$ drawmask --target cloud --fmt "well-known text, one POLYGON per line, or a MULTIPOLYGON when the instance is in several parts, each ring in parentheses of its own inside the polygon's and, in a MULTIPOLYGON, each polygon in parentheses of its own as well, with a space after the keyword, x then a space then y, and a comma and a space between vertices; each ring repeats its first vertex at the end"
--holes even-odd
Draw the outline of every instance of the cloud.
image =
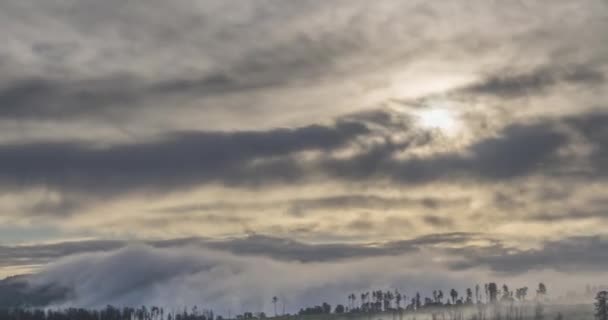
POLYGON ((331 151, 344 146, 360 135, 367 133, 368 129, 361 123, 340 122, 333 126, 312 125, 294 129, 277 129, 260 132, 183 132, 168 135, 157 141, 102 147, 89 146, 77 143, 38 143, 0 146, 0 184, 10 188, 44 186, 52 189, 67 190, 78 193, 81 189, 100 194, 117 194, 139 189, 160 189, 183 188, 198 184, 218 182, 228 184, 251 184, 301 179, 302 173, 289 157, 293 153, 307 151, 331 151), (282 157, 288 162, 280 163, 272 162, 273 157, 282 157), (256 160, 270 160, 270 163, 255 164, 256 160))
MULTIPOLYGON (((608 117, 605 108, 608 46, 603 38, 608 7, 602 0, 574 4, 569 0, 503 2, 475 0, 465 5, 439 1, 347 0, 258 1, 249 3, 222 0, 134 1, 107 0, 45 1, 0 2, 0 33, 5 43, 0 52, 0 224, 17 225, 35 235, 8 236, 11 241, 62 239, 75 235, 147 238, 196 235, 223 236, 246 232, 292 236, 322 242, 332 238, 362 243, 310 243, 255 235, 248 238, 182 240, 150 242, 129 252, 151 261, 164 257, 193 266, 206 265, 186 246, 227 255, 243 255, 284 264, 335 264, 373 258, 399 265, 397 257, 415 255, 429 249, 438 260, 479 254, 483 268, 501 270, 492 257, 514 252, 523 257, 524 251, 472 235, 492 225, 498 239, 511 235, 515 242, 530 242, 546 236, 563 237, 601 229, 602 206, 586 200, 601 193, 607 183, 608 117), (428 109, 446 108, 460 128, 451 134, 419 125, 417 117, 428 109), (396 241, 404 232, 414 237, 438 230, 467 233, 396 241), (493 243, 495 247, 466 248, 467 253, 443 250, 450 244, 461 247, 476 241, 493 243), (35 228, 58 230, 48 236, 35 228), (165 254, 170 248, 180 252, 177 256, 165 254)), ((114 261, 115 250, 126 250, 129 241, 2 247, 2 265, 39 266, 62 257, 94 251, 95 261, 114 261)), ((462 265, 441 266, 443 271, 476 269, 462 265)))
POLYGON ((474 96, 479 95, 491 95, 503 98, 512 98, 531 95, 536 95, 544 93, 548 89, 561 84, 570 84, 584 86, 602 85, 605 81, 605 76, 601 71, 588 66, 569 66, 563 67, 559 67, 544 67, 521 74, 510 74, 508 71, 501 74, 494 75, 478 83, 468 86, 463 89, 455 90, 459 93, 462 93, 474 96))
MULTIPOLYGON (((332 244, 312 244, 288 239, 262 235, 250 235, 246 237, 221 239, 201 238, 189 238, 153 241, 143 242, 147 245, 158 248, 177 248, 186 246, 210 249, 221 251, 243 256, 257 256, 292 262, 326 262, 357 258, 366 258, 378 256, 397 255, 409 252, 415 252, 421 247, 437 245, 444 243, 461 244, 476 238, 474 234, 459 233, 430 235, 417 238, 383 243, 357 244, 338 243, 332 244)), ((0 256, 5 266, 44 264, 67 256, 85 253, 110 251, 129 246, 129 241, 91 240, 89 241, 63 242, 52 244, 7 246, 0 246, 0 256)))
POLYGON ((5 246, 0 246, 0 266, 4 267, 24 265, 42 265, 66 256, 81 253, 112 250, 119 248, 125 245, 125 241, 118 241, 102 240, 96 241, 87 241, 65 242, 53 244, 39 245, 5 246))
POLYGON ((591 164, 591 169, 588 173, 589 177, 598 175, 605 177, 608 172, 606 169, 605 162, 608 158, 608 130, 606 130, 606 125, 608 122, 608 114, 601 111, 597 111, 586 115, 570 117, 564 121, 583 136, 585 141, 591 145, 592 149, 589 159, 591 164))
POLYGON ((525 250, 500 246, 467 252, 463 261, 453 265, 457 268, 469 268, 484 265, 488 266, 493 270, 500 273, 525 273, 534 270, 552 269, 557 271, 579 273, 598 271, 604 271, 603 267, 608 261, 607 249, 608 242, 603 236, 579 236, 547 241, 538 248, 525 250))
POLYGON ((0 89, 0 118, 19 120, 70 121, 81 120, 101 120, 137 117, 142 110, 147 108, 151 111, 156 108, 162 109, 162 104, 181 105, 180 100, 198 100, 209 96, 233 93, 245 93, 250 90, 278 85, 281 81, 263 82, 259 79, 254 83, 220 73, 212 73, 191 78, 163 80, 153 83, 145 79, 139 79, 136 75, 120 74, 110 75, 100 78, 72 80, 35 78, 15 81, 0 89))
POLYGON ((557 150, 568 143, 568 136, 557 129, 552 121, 531 124, 517 124, 506 127, 497 137, 490 137, 482 139, 474 143, 461 152, 449 152, 439 153, 426 157, 413 157, 403 160, 397 160, 393 157, 403 146, 386 143, 345 161, 341 160, 327 161, 326 168, 334 177, 355 180, 374 178, 388 178, 398 183, 411 184, 426 183, 448 178, 453 179, 487 181, 500 181, 532 174, 542 174, 544 164, 552 165, 558 162, 556 155, 557 150))
MULTIPOLYGON (((545 4, 499 3, 475 2, 474 9, 438 3, 380 1, 379 5, 371 6, 365 1, 336 2, 308 1, 295 4, 266 1, 245 5, 214 0, 195 1, 185 0, 170 6, 160 0, 145 4, 81 0, 67 5, 60 1, 50 1, 34 8, 35 1, 25 1, 22 5, 2 4, 1 28, 10 44, 0 51, 2 74, 0 81, 0 118, 53 123, 60 127, 67 122, 88 120, 91 125, 103 125, 108 118, 140 133, 144 130, 132 124, 139 122, 191 129, 204 125, 218 129, 233 128, 244 113, 262 123, 258 127, 281 124, 291 118, 298 118, 300 124, 367 108, 368 95, 395 86, 408 87, 414 97, 443 90, 414 88, 417 75, 437 83, 466 69, 473 74, 490 75, 488 81, 473 86, 470 90, 508 95, 540 89, 561 82, 591 83, 600 80, 605 48, 599 35, 605 24, 601 18, 606 9, 604 4, 590 3, 573 17, 570 2, 564 1, 553 2, 549 9, 545 4), (567 27, 553 18, 569 19, 574 22, 567 27), (568 67, 538 67, 553 64, 553 59, 568 67), (511 69, 524 74, 509 75, 511 69), (450 28, 437 24, 438 19, 450 28), (439 72, 448 68, 456 72, 439 72), (173 110, 169 118, 164 111, 173 110), (437 65, 432 71, 427 65, 437 65)), ((463 86, 462 80, 447 86, 449 90, 463 86)))
POLYGON ((177 308, 186 305, 213 308, 215 312, 223 314, 231 308, 233 313, 248 310, 263 310, 268 312, 272 309, 269 298, 275 295, 286 303, 287 311, 292 312, 300 307, 327 301, 333 304, 342 300, 341 296, 346 292, 384 286, 389 283, 402 287, 427 289, 427 285, 452 285, 463 286, 471 276, 463 274, 460 279, 445 277, 433 278, 415 270, 415 264, 395 264, 397 260, 389 258, 381 259, 387 265, 383 273, 377 273, 377 260, 364 260, 341 263, 307 264, 281 262, 264 258, 242 257, 196 248, 184 248, 161 249, 142 246, 131 246, 120 250, 101 254, 88 254, 65 259, 50 266, 40 273, 29 278, 34 287, 50 283, 69 289, 72 293, 69 299, 54 304, 93 307, 100 307, 106 304, 123 305, 151 304, 177 308), (344 272, 344 268, 348 268, 349 272, 344 272))
MULTIPOLYGON (((572 171, 571 166, 586 155, 562 155, 559 151, 575 143, 577 133, 593 146, 590 171, 603 174, 601 163, 608 153, 608 144, 603 129, 591 130, 608 122, 608 118, 602 111, 555 119, 547 118, 524 124, 513 124, 506 127, 495 136, 481 138, 461 150, 445 152, 440 151, 424 157, 412 155, 399 160, 396 155, 429 142, 424 135, 420 136, 415 129, 403 129, 411 137, 395 143, 381 128, 370 129, 371 124, 338 119, 333 126, 312 125, 293 129, 276 129, 264 131, 206 132, 184 132, 168 134, 156 140, 146 142, 97 147, 76 143, 38 143, 0 146, 0 182, 4 186, 10 188, 42 186, 60 191, 85 192, 91 195, 109 195, 141 190, 179 190, 201 185, 217 183, 232 186, 283 184, 293 185, 323 179, 361 183, 386 180, 405 185, 417 185, 449 179, 455 183, 470 181, 483 182, 505 182, 514 178, 543 175, 582 176, 587 173, 572 171), (334 157, 334 153, 350 146, 358 146, 352 156, 334 157), (307 151, 319 152, 317 157, 299 157, 299 153, 307 151), (365 139, 372 140, 382 138, 379 143, 367 143, 365 139)), ((346 195, 314 199, 291 200, 291 212, 333 207, 374 208, 405 206, 409 200, 346 195)), ((433 199, 419 203, 425 207, 433 206, 433 199)), ((78 201, 74 199, 62 206, 74 207, 78 201)))
POLYGON ((367 209, 384 210, 395 209, 409 207, 420 207, 430 209, 436 209, 445 206, 463 204, 467 204, 467 199, 442 199, 434 197, 413 198, 403 197, 386 197, 371 195, 345 195, 343 196, 337 196, 323 197, 312 199, 295 199, 289 201, 291 208, 290 212, 296 216, 300 216, 309 210, 313 211, 318 209, 333 210, 367 209))
POLYGON ((453 222, 451 218, 432 215, 428 215, 423 217, 423 221, 428 224, 434 227, 448 227, 453 225, 453 222))
POLYGON ((126 245, 103 252, 85 252, 58 260, 25 279, 34 288, 49 286, 63 289, 59 292, 69 292, 66 299, 56 301, 54 305, 101 307, 107 304, 122 305, 154 304, 173 308, 196 304, 200 306, 213 308, 218 313, 225 313, 230 307, 233 312, 271 310, 270 296, 279 296, 286 304, 289 312, 301 307, 327 301, 333 304, 342 301, 343 294, 379 288, 399 288, 409 296, 418 291, 426 295, 433 289, 465 288, 488 281, 527 283, 531 285, 541 279, 551 285, 551 295, 558 296, 562 290, 572 290, 572 283, 603 274, 601 267, 606 261, 605 252, 606 240, 600 237, 578 237, 545 242, 537 249, 516 249, 495 241, 483 246, 472 244, 467 241, 484 239, 485 235, 457 234, 438 234, 371 247, 348 259, 336 259, 316 260, 303 263, 298 259, 282 259, 292 248, 304 257, 308 248, 316 251, 322 256, 329 250, 334 254, 352 249, 354 245, 319 246, 296 243, 290 240, 255 236, 241 241, 226 242, 231 248, 216 246, 211 250, 206 247, 199 247, 194 239, 144 245, 126 245), (579 270, 576 275, 570 274, 567 287, 558 280, 572 270, 579 270), (419 247, 420 251, 397 250, 406 245, 419 247), (260 254, 260 245, 267 247, 274 255, 260 254), (385 251, 384 255, 368 254, 374 250, 385 251), (236 252, 233 247, 241 247, 244 251, 236 252), (383 265, 381 273, 377 265, 383 265))

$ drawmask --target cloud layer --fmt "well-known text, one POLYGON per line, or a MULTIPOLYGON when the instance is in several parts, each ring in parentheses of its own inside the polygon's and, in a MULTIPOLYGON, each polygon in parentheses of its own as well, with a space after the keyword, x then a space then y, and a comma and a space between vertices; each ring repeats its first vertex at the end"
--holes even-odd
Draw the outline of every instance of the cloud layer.
POLYGON ((608 9, 606 1, 470 1, 465 3, 413 0, 274 1, 190 0, 164 1, 24 0, 0 4, 0 129, 0 276, 44 270, 35 277, 46 283, 56 278, 76 292, 72 302, 88 304, 115 302, 143 303, 145 299, 190 304, 200 298, 224 308, 233 305, 268 308, 268 300, 253 293, 280 294, 314 304, 321 291, 330 300, 340 291, 401 282, 425 288, 441 281, 457 285, 495 275, 521 280, 579 271, 575 281, 598 274, 604 262, 605 237, 608 142, 608 45, 604 42, 608 9), (433 279, 417 271, 422 261, 440 276, 433 279), (381 276, 373 264, 391 265, 381 276), (227 293, 241 290, 244 294, 230 298, 227 293), (204 282, 210 287, 197 295, 204 282))
MULTIPOLYGON (((491 241, 483 245, 474 245, 474 240, 487 239, 484 235, 462 234, 447 235, 436 235, 375 245, 351 245, 347 244, 315 245, 261 236, 221 241, 212 241, 204 239, 189 239, 142 244, 88 242, 76 247, 72 244, 59 244, 46 247, 46 252, 72 253, 47 266, 39 272, 26 278, 32 288, 52 286, 69 290, 65 297, 55 300, 54 304, 101 307, 107 304, 122 305, 139 305, 149 303, 175 308, 197 304, 213 308, 218 312, 253 310, 271 312, 270 297, 276 295, 286 302, 288 311, 295 311, 299 307, 328 301, 332 303, 341 303, 346 292, 368 290, 375 288, 395 288, 412 297, 417 292, 427 294, 434 289, 448 289, 454 287, 461 291, 484 281, 494 281, 532 285, 538 280, 550 283, 552 296, 557 297, 569 290, 583 289, 580 283, 604 274, 604 269, 597 267, 607 261, 600 253, 605 251, 606 239, 599 237, 582 237, 544 243, 539 249, 521 250, 510 248, 499 242, 491 241), (563 281, 556 281, 574 270, 579 273, 563 281), (378 269, 380 263, 385 267, 378 269)), ((33 247, 20 249, 21 254, 42 258, 33 247)), ((1 249, 6 256, 7 248, 1 249)))

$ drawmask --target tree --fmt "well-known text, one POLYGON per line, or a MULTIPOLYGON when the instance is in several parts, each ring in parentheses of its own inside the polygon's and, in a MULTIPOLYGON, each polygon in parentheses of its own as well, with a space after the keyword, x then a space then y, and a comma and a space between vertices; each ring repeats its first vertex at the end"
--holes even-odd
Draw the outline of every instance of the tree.
POLYGON ((387 311, 391 310, 392 306, 392 301, 394 297, 392 292, 390 291, 386 291, 384 294, 384 310, 387 311))
POLYGON ((331 305, 327 304, 329 303, 324 302, 322 305, 323 313, 327 314, 331 313, 331 305))
POLYGON ((472 288, 467 288, 466 291, 466 304, 472 304, 473 299, 472 297, 473 293, 471 289, 472 288))
POLYGON ((480 288, 479 284, 476 284, 475 289, 475 297, 476 303, 480 303, 480 288))
POLYGON ((608 306, 607 302, 608 298, 608 291, 602 291, 598 292, 595 298, 596 302, 595 303, 595 316, 597 320, 608 320, 608 306))
POLYGON ((543 298, 545 297, 547 293, 547 289, 544 283, 540 282, 542 283, 539 283, 537 291, 537 297, 539 298, 543 298))
POLYGON ((367 308, 367 297, 369 296, 369 292, 365 293, 361 293, 360 298, 361 304, 361 308, 364 312, 367 308))
POLYGON ((487 291, 489 295, 489 302, 493 303, 496 302, 497 298, 497 295, 498 291, 496 283, 490 283, 488 284, 487 285, 487 291))
POLYGON ((345 312, 345 307, 341 304, 337 304, 339 305, 336 305, 334 312, 337 314, 341 314, 345 312))
POLYGON ((503 289, 502 296, 501 300, 506 301, 512 300, 511 293, 508 286, 505 284, 503 284, 503 289))
POLYGON ((451 289, 450 294, 450 295, 452 299, 452 303, 455 304, 456 302, 457 296, 458 298, 458 293, 455 289, 451 289))
POLYGON ((400 292, 396 290, 395 293, 395 299, 396 307, 397 309, 401 309, 401 306, 402 296, 400 292))
POLYGON ((534 320, 543 320, 544 316, 543 311, 543 307, 541 303, 537 303, 535 309, 535 313, 534 320))
POLYGON ((525 301, 526 296, 527 296, 528 287, 524 287, 516 289, 516 298, 521 301, 525 301))
POLYGON ((489 286, 486 282, 486 284, 484 284, 485 295, 485 299, 486 303, 489 302, 489 286))
POLYGON ((276 305, 278 301, 278 299, 275 295, 272 299, 272 302, 274 306, 274 314, 276 318, 277 315, 277 310, 276 305))

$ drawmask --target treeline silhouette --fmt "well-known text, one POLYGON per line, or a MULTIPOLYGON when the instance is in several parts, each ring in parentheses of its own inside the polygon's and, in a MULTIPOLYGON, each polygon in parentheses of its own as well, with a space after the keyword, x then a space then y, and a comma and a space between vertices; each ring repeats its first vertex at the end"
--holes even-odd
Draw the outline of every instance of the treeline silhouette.
MULTIPOLYGON (((525 319, 546 320, 543 309, 543 304, 546 300, 547 288, 543 283, 538 284, 533 297, 528 300, 529 291, 527 287, 516 288, 511 290, 506 284, 499 288, 496 283, 486 283, 481 288, 478 284, 473 288, 467 288, 462 294, 454 289, 448 291, 434 290, 430 297, 422 297, 418 291, 410 297, 399 290, 389 291, 380 290, 347 294, 347 304, 338 304, 334 308, 326 301, 319 305, 300 309, 296 317, 335 314, 339 315, 368 316, 371 320, 371 315, 384 313, 391 316, 393 320, 402 320, 404 315, 421 312, 429 314, 433 320, 488 320, 521 320, 525 319), (524 307, 529 302, 534 305, 532 317, 524 316, 524 307)), ((189 310, 175 311, 168 311, 160 307, 116 308, 111 305, 99 310, 95 309, 74 308, 56 309, 51 308, 43 309, 21 306, 0 308, 0 320, 228 320, 208 309, 199 309, 195 306, 189 310)), ((608 320, 608 291, 600 291, 595 296, 595 316, 597 320, 608 320)), ((261 313, 244 312, 229 319, 265 319, 267 314, 261 313)), ((276 307, 279 300, 276 296, 271 299, 274 306, 274 317, 286 318, 292 316, 283 312, 279 315, 276 307)), ((554 320, 563 320, 563 316, 559 313, 554 320)))
POLYGON ((221 317, 215 317, 212 310, 198 310, 197 306, 189 310, 184 310, 180 312, 166 312, 162 307, 149 307, 143 306, 139 308, 123 307, 125 308, 117 308, 112 306, 108 306, 102 310, 78 308, 55 309, 25 308, 27 307, 4 308, 0 308, 0 320, 217 320, 221 320, 221 317))
MULTIPOLYGON (((419 291, 410 296, 398 290, 390 291, 379 290, 363 292, 358 294, 352 293, 347 296, 347 305, 340 304, 336 305, 333 312, 338 314, 345 313, 363 313, 402 312, 430 309, 452 308, 460 306, 485 305, 490 305, 498 303, 514 304, 516 302, 525 302, 528 296, 529 291, 528 287, 516 288, 512 290, 505 284, 500 287, 493 282, 481 286, 477 285, 473 288, 468 288, 461 294, 455 288, 445 292, 441 290, 434 290, 431 297, 422 297, 419 291)), ((330 313, 331 306, 325 302, 321 305, 301 309, 297 314, 304 315, 330 313)), ((543 301, 547 294, 547 286, 543 283, 539 283, 535 297, 535 301, 543 301)), ((272 299, 276 306, 276 296, 272 299)))

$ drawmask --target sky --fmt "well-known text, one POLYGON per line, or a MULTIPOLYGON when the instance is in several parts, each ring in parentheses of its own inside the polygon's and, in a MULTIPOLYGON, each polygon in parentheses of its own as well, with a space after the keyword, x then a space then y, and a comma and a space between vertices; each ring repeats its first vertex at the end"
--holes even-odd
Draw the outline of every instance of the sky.
POLYGON ((178 0, 174 1, 0 0, 0 217, 0 277, 31 273, 36 283, 57 282, 77 292, 69 303, 87 306, 154 302, 178 305, 203 301, 218 308, 270 310, 273 294, 295 305, 341 300, 347 290, 365 290, 375 286, 410 286, 422 291, 449 284, 461 288, 493 278, 531 284, 554 280, 555 295, 606 277, 608 202, 608 45, 604 39, 608 24, 608 2, 599 0, 435 1, 300 0, 294 1, 178 0))

